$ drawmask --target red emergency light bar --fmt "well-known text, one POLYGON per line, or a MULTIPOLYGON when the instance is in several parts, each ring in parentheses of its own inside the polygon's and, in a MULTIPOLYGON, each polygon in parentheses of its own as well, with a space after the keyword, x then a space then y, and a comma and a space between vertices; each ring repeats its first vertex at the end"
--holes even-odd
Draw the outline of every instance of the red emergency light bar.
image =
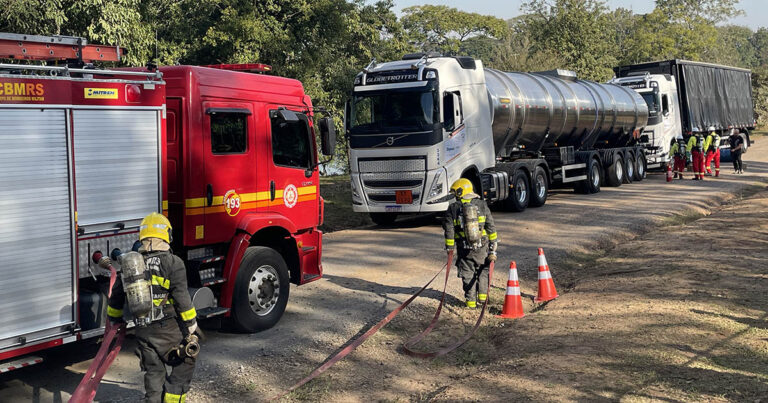
POLYGON ((246 63, 242 64, 225 64, 205 65, 201 67, 203 67, 219 69, 236 71, 253 72, 264 73, 272 71, 272 66, 261 63, 246 63))

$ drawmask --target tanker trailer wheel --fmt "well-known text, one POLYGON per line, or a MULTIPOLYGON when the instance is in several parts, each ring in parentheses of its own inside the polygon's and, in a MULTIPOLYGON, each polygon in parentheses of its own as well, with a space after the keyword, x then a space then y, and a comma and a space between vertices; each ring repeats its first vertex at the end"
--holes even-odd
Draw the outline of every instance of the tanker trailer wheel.
POLYGON ((532 178, 531 189, 531 194, 529 204, 530 207, 538 207, 543 206, 546 202, 549 188, 547 176, 544 170, 541 166, 537 166, 534 171, 532 178))
POLYGON ((635 161, 635 171, 634 169, 635 175, 634 180, 639 182, 646 178, 647 172, 646 173, 647 163, 646 158, 643 152, 641 150, 637 155, 635 161))
POLYGON ((627 184, 632 183, 635 176, 635 170, 636 164, 634 155, 628 152, 626 155, 624 171, 624 177, 622 182, 627 184))
POLYGON ((521 212, 527 208, 530 200, 530 188, 527 175, 523 170, 517 170, 515 173, 511 182, 512 186, 512 191, 508 196, 504 203, 505 208, 510 211, 521 212))
POLYGON ((578 193, 584 194, 599 193, 602 180, 602 172, 600 164, 596 158, 590 158, 587 162, 586 173, 587 179, 585 180, 574 183, 574 190, 578 193))
POLYGON ((621 185, 623 181, 624 175, 624 164, 623 160, 620 155, 615 155, 613 160, 611 164, 608 168, 606 174, 606 185, 613 187, 617 187, 621 185))
POLYGON ((243 332, 255 332, 268 329, 275 325, 280 319, 286 308, 290 287, 290 278, 287 266, 281 255, 273 249, 267 247, 256 246, 247 248, 240 265, 235 281, 232 305, 232 321, 235 328, 243 332))
POLYGON ((373 222, 378 225, 383 226, 392 225, 395 221, 397 217, 397 213, 370 213, 370 217, 373 222))

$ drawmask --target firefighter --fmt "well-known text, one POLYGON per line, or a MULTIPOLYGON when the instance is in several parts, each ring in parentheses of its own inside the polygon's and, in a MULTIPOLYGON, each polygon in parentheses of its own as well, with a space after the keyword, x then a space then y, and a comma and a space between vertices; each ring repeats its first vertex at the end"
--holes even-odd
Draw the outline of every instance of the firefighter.
MULTIPOLYGON (((171 237, 171 225, 166 217, 157 213, 151 213, 141 221, 139 236, 141 243, 139 251, 144 257, 148 272, 151 277, 154 320, 148 326, 137 326, 136 335, 138 346, 136 354, 139 356, 141 369, 144 373, 145 402, 184 402, 192 380, 195 364, 195 358, 180 356, 174 353, 175 348, 182 344, 186 337, 195 333, 197 329, 196 314, 187 286, 186 269, 181 259, 173 254, 170 247, 171 237), (171 374, 167 375, 166 365, 171 366, 171 374)), ((118 278, 108 303, 108 316, 113 323, 122 321, 124 303, 126 298, 122 282, 118 278)))
POLYGON ((715 177, 719 177, 720 167, 720 144, 721 138, 715 131, 715 127, 709 127, 709 135, 705 139, 703 148, 706 152, 706 157, 705 164, 707 176, 712 176, 711 164, 714 159, 715 167, 715 177))
POLYGON ((446 212, 443 224, 446 250, 450 252, 458 247, 456 266, 458 270, 458 275, 462 278, 466 304, 467 308, 476 308, 477 302, 484 303, 488 297, 488 262, 495 261, 498 242, 497 235, 490 211, 485 201, 473 191, 472 182, 462 177, 451 185, 451 192, 456 198, 449 206, 446 212))
POLYGON ((694 177, 693 180, 704 180, 704 168, 703 139, 700 133, 695 133, 690 136, 687 145, 687 151, 691 153, 692 157, 694 177))
POLYGON ((676 139, 672 139, 669 154, 673 157, 674 161, 673 172, 674 170, 674 179, 683 179, 683 173, 685 169, 687 160, 686 153, 686 146, 685 142, 682 137, 676 139))

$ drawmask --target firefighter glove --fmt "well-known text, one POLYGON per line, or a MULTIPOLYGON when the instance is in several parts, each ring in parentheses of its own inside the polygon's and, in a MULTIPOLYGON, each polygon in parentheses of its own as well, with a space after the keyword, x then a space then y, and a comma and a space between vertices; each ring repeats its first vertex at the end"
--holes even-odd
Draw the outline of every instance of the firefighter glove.
POLYGON ((497 255, 495 251, 489 253, 487 258, 489 262, 495 262, 497 259, 497 255))

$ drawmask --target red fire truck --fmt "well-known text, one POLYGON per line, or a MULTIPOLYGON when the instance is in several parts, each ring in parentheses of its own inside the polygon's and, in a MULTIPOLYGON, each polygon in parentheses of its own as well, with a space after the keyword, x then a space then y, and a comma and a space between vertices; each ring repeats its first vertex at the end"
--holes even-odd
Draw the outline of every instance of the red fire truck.
POLYGON ((267 72, 269 65, 172 66, 155 69, 93 69, 87 61, 118 60, 123 53, 119 48, 89 45, 81 38, 0 34, 0 58, 66 60, 58 66, 0 64, 0 243, 0 373, 41 361, 30 353, 99 335, 104 331, 108 277, 93 260, 94 253, 113 254, 132 249, 138 237, 138 224, 146 214, 161 210, 173 223, 173 251, 185 260, 192 299, 200 318, 227 317, 238 331, 252 332, 272 327, 281 317, 287 305, 290 283, 304 284, 322 277, 321 261, 323 201, 320 196, 315 129, 321 134, 322 154, 331 155, 335 140, 331 117, 314 120, 314 107, 299 81, 238 70, 267 72))

